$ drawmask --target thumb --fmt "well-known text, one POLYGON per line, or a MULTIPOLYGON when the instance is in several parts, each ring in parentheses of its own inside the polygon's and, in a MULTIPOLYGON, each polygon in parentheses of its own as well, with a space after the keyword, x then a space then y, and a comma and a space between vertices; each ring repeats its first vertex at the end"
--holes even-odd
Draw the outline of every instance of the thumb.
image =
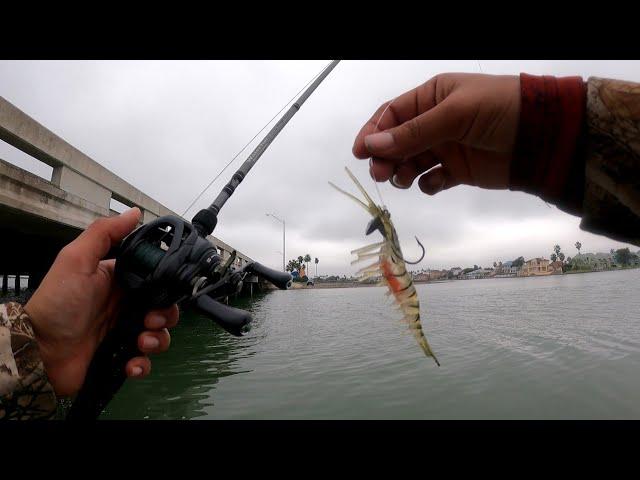
POLYGON ((102 218, 94 222, 77 238, 63 249, 65 260, 73 262, 78 271, 93 272, 102 258, 106 256, 110 249, 136 228, 141 217, 141 211, 135 207, 113 217, 102 218))
POLYGON ((468 109, 452 95, 431 109, 395 127, 382 132, 369 135, 364 138, 365 145, 372 155, 389 159, 401 159, 417 155, 436 145, 448 141, 461 139, 467 129, 467 126, 473 119, 468 109))

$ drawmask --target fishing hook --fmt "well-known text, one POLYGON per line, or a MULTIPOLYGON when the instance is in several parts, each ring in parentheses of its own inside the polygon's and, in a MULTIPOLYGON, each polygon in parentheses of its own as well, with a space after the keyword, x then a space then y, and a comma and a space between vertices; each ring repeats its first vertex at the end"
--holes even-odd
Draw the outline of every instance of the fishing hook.
POLYGON ((420 263, 423 259, 426 253, 425 248, 416 236, 415 238, 419 246, 420 246, 422 250, 422 254, 420 258, 417 261, 413 262, 408 261, 404 259, 403 260, 405 263, 413 265, 420 263))

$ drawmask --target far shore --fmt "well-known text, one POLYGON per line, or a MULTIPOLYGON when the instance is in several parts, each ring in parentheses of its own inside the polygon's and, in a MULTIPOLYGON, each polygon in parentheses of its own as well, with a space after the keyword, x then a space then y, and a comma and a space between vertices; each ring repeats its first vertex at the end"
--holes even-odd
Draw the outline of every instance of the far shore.
MULTIPOLYGON (((565 275, 572 274, 598 273, 636 269, 640 267, 627 267, 604 270, 590 270, 568 271, 561 274, 545 275, 517 276, 501 276, 489 277, 478 279, 463 279, 465 280, 455 279, 424 280, 418 281, 414 280, 413 284, 425 284, 442 283, 458 281, 468 281, 494 279, 510 279, 539 278, 565 275)), ((357 282, 318 282, 311 286, 300 283, 294 282, 289 290, 325 289, 334 288, 351 288, 374 287, 378 285, 375 283, 361 283, 357 282)))

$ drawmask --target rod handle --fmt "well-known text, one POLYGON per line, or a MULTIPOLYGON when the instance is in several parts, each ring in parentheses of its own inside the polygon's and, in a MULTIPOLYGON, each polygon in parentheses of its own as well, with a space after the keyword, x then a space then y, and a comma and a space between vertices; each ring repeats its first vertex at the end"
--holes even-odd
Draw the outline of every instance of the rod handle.
POLYGON ((198 310, 207 317, 214 321, 229 333, 235 336, 241 336, 249 331, 251 327, 252 318, 249 312, 223 304, 206 295, 202 295, 196 299, 195 304, 198 310))
POLYGON ((144 317, 148 309, 134 303, 125 302, 115 325, 107 334, 98 347, 87 370, 84 383, 72 405, 66 419, 70 421, 91 421, 97 419, 105 407, 121 387, 126 379, 125 367, 128 361, 134 357, 144 355, 139 350, 137 344, 138 335, 144 330, 144 317))
POLYGON ((292 276, 288 273, 275 270, 267 267, 257 262, 253 262, 244 267, 244 272, 254 273, 263 278, 282 290, 286 290, 290 288, 292 283, 292 276))

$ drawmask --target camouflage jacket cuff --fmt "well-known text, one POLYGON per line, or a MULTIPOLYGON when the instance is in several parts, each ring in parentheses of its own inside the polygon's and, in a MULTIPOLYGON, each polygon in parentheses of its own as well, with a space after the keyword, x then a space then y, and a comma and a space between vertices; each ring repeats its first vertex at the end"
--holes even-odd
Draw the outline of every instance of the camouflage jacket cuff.
POLYGON ((56 395, 47 377, 43 364, 30 320, 20 304, 13 302, 0 304, 0 420, 15 419, 44 419, 53 418, 56 413, 57 405, 56 395))
POLYGON ((581 228, 594 233, 599 233, 624 242, 640 245, 640 84, 636 83, 592 77, 587 81, 587 109, 586 114, 587 134, 583 208, 581 228))

